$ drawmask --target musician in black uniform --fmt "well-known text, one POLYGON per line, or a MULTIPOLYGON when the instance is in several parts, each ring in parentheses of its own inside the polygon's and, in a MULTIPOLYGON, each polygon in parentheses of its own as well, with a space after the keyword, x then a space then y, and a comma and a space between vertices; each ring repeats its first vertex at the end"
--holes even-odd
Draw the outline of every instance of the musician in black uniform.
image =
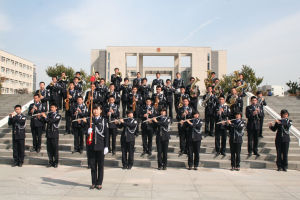
POLYGON ((256 156, 260 156, 260 154, 258 152, 258 137, 260 130, 260 117, 261 115, 259 106, 257 103, 257 98, 256 96, 252 96, 251 99, 251 105, 247 106, 246 109, 246 116, 248 119, 247 125, 248 141, 248 148, 249 158, 252 154, 252 151, 256 156))
MULTIPOLYGON (((188 156, 188 168, 190 171, 194 165, 194 170, 196 170, 198 169, 200 157, 199 158, 201 142, 202 138, 201 128, 203 123, 203 120, 199 119, 199 113, 200 112, 196 111, 193 113, 193 117, 195 118, 186 121, 189 125, 190 126, 188 130, 189 130, 187 137, 187 142, 188 152, 187 150, 188 156)), ((184 122, 182 119, 181 123, 183 124, 184 122)))
MULTIPOLYGON (((245 119, 244 121, 242 118, 242 117, 241 113, 235 113, 235 120, 227 120, 227 125, 229 129, 229 134, 230 140, 229 138, 231 157, 231 163, 232 169, 230 170, 234 170, 239 171, 240 169, 240 158, 241 148, 243 141, 244 130, 246 125, 245 119)), ((223 125, 225 124, 223 121, 223 125)))
POLYGON ((90 111, 90 107, 91 99, 93 99, 93 103, 96 104, 100 104, 101 100, 100 94, 98 90, 97 91, 95 83, 91 83, 91 90, 86 92, 85 99, 84 101, 90 111), (93 91, 93 96, 91 93, 92 89, 93 91))
POLYGON ((99 73, 97 70, 95 73, 95 82, 94 82, 97 90, 98 90, 100 83, 101 78, 99 73))
POLYGON ((167 160, 168 148, 170 136, 169 132, 170 128, 171 119, 168 117, 167 116, 167 111, 164 107, 160 112, 160 116, 156 118, 155 116, 153 119, 153 123, 154 121, 157 125, 158 126, 156 134, 157 157, 158 161, 158 170, 162 170, 160 169, 166 170, 167 168, 167 160))
POLYGON ((143 104, 145 104, 146 99, 149 98, 150 98, 151 87, 148 83, 147 85, 147 78, 143 78, 142 80, 142 84, 141 85, 138 89, 138 91, 141 95, 143 100, 143 104))
POLYGON ((34 98, 34 103, 30 104, 28 111, 28 115, 31 116, 31 120, 30 124, 32 135, 33 142, 33 146, 31 150, 29 151, 35 151, 38 153, 40 152, 41 146, 41 137, 44 125, 44 122, 42 118, 41 113, 46 112, 46 109, 40 101, 39 95, 35 93, 34 98))
POLYGON ((289 113, 286 109, 282 109, 280 115, 281 113, 281 119, 279 120, 275 120, 275 124, 269 123, 269 127, 273 132, 277 131, 275 140, 275 144, 277 153, 277 158, 276 162, 278 170, 278 171, 283 170, 283 171, 287 171, 288 165, 288 155, 290 139, 290 128, 292 125, 292 121, 288 119, 289 115, 289 113))
POLYGON ((139 135, 138 134, 137 127, 138 129, 138 123, 136 119, 134 119, 133 112, 132 110, 128 110, 126 113, 127 115, 127 119, 120 119, 120 124, 121 122, 122 127, 124 127, 123 131, 121 135, 121 140, 122 158, 122 162, 123 168, 121 169, 128 169, 130 170, 132 168, 134 160, 134 153, 135 137, 139 135))
POLYGON ((215 117, 215 112, 214 112, 218 101, 216 97, 213 93, 212 90, 212 86, 208 86, 207 89, 207 94, 204 95, 202 104, 205 106, 205 131, 206 135, 212 136, 214 135, 215 117))
POLYGON ((119 68, 115 68, 114 70, 115 74, 112 74, 111 77, 111 82, 115 87, 116 92, 119 92, 120 90, 120 84, 122 81, 121 73, 119 72, 119 68))
POLYGON ((74 83, 74 88, 78 93, 78 94, 82 95, 82 94, 83 90, 82 92, 83 88, 82 82, 79 82, 79 78, 78 77, 74 77, 73 81, 74 83))
POLYGON ((142 131, 143 153, 140 155, 143 156, 147 153, 150 157, 152 154, 152 141, 154 129, 154 125, 151 120, 149 121, 145 121, 148 120, 150 119, 148 118, 152 118, 157 115, 157 114, 152 104, 152 102, 150 98, 147 98, 146 101, 146 105, 143 106, 141 110, 141 113, 140 117, 142 120, 143 121, 141 125, 142 131))
POLYGON ((142 105, 142 97, 138 92, 138 91, 137 87, 133 86, 131 93, 129 95, 128 100, 129 98, 128 103, 129 105, 128 106, 134 113, 134 118, 139 119, 140 109, 142 105))
POLYGON ((74 89, 74 83, 72 82, 70 82, 69 86, 67 91, 64 92, 64 99, 67 99, 68 103, 67 103, 64 104, 66 105, 68 104, 68 108, 66 107, 65 111, 66 129, 66 133, 69 134, 71 133, 71 126, 72 116, 72 112, 71 108, 76 104, 78 96, 80 96, 80 95, 77 90, 74 89))
POLYGON ((175 90, 174 97, 174 104, 176 112, 177 112, 177 108, 176 108, 177 106, 176 101, 177 97, 180 92, 180 88, 183 87, 185 88, 184 81, 181 77, 181 75, 178 71, 176 74, 176 77, 173 81, 173 86, 175 90))
POLYGON ((153 93, 152 96, 152 101, 156 110, 157 110, 159 113, 161 109, 166 108, 166 104, 167 102, 165 94, 162 93, 162 88, 161 86, 157 86, 156 89, 156 93, 153 93))
POLYGON ((126 110, 130 109, 129 108, 129 95, 132 89, 132 87, 129 83, 129 79, 128 78, 124 78, 124 84, 121 85, 120 91, 122 91, 121 99, 122 103, 122 117, 124 118, 126 114, 126 110))
POLYGON ((88 114, 88 109, 84 103, 83 101, 83 97, 82 96, 78 96, 77 99, 77 103, 73 106, 71 107, 72 119, 73 120, 72 125, 72 130, 74 137, 74 149, 72 153, 74 153, 78 152, 81 154, 83 151, 83 143, 84 141, 83 136, 84 138, 85 124, 81 121, 83 120, 77 120, 86 117, 88 114))
POLYGON ((45 89, 45 83, 43 82, 41 82, 39 83, 40 89, 35 91, 35 94, 38 94, 40 96, 40 100, 43 105, 46 109, 47 112, 48 108, 48 101, 50 100, 50 96, 49 91, 45 89))
MULTIPOLYGON (((187 122, 182 123, 184 124, 178 123, 178 128, 180 144, 180 149, 179 156, 180 156, 187 153, 187 138, 190 126, 189 126, 187 122)), ((192 114, 194 110, 193 110, 192 106, 189 105, 189 99, 185 98, 184 100, 183 98, 183 106, 180 108, 179 108, 177 116, 177 121, 179 122, 182 120, 192 119, 192 114)))
POLYGON ((241 113, 243 112, 242 107, 243 101, 241 97, 237 94, 236 88, 232 88, 231 91, 231 93, 227 96, 226 101, 228 105, 229 103, 230 109, 230 113, 231 111, 230 118, 230 119, 234 119, 235 117, 235 113, 241 113))
POLYGON ((55 104, 51 104, 50 107, 50 111, 47 115, 44 113, 42 113, 43 118, 47 125, 46 129, 47 147, 47 151, 49 160, 48 167, 52 167, 57 168, 58 164, 59 154, 58 155, 59 141, 59 123, 61 119, 61 115, 57 113, 57 107, 55 104))
POLYGON ((99 98, 100 104, 102 107, 105 106, 106 102, 106 96, 108 92, 108 89, 106 85, 105 84, 105 80, 106 79, 102 78, 100 79, 100 83, 97 89, 97 90, 99 93, 99 98))
POLYGON ((236 83, 237 86, 236 87, 237 92, 238 96, 242 99, 240 107, 242 107, 239 109, 243 110, 243 99, 246 95, 246 88, 242 88, 245 86, 243 86, 241 81, 239 79, 236 83))
POLYGON ((160 79, 160 74, 158 71, 156 74, 156 80, 155 78, 152 82, 151 90, 154 94, 155 90, 154 92, 154 86, 158 87, 157 86, 163 87, 164 86, 164 82, 163 79, 160 79))
POLYGON ((225 104, 225 100, 224 96, 219 96, 219 102, 214 112, 215 114, 215 119, 216 123, 215 128, 215 147, 216 155, 217 157, 220 153, 221 154, 224 156, 226 155, 226 145, 227 131, 227 127, 225 123, 229 118, 230 116, 230 108, 226 105, 225 104), (220 143, 220 138, 221 140, 221 146, 220 143))
POLYGON ((267 104, 265 100, 262 96, 262 91, 257 91, 257 95, 256 93, 258 100, 258 104, 260 107, 261 116, 260 117, 260 130, 259 137, 263 138, 262 131, 263 129, 264 115, 265 117, 264 112, 264 106, 268 105, 267 104))
POLYGON ((13 158, 14 162, 12 166, 17 166, 22 167, 24 160, 25 144, 25 140, 26 134, 25 136, 26 120, 26 116, 22 114, 22 109, 21 105, 16 105, 14 108, 14 113, 9 114, 9 118, 8 123, 9 126, 12 126, 12 132, 13 152, 13 158))
POLYGON ((107 91, 106 96, 106 102, 108 102, 110 96, 113 96, 115 100, 115 102, 113 102, 119 106, 120 106, 120 96, 119 92, 115 90, 115 86, 114 84, 110 84, 109 87, 109 91, 107 91))
POLYGON ((139 72, 138 71, 136 75, 138 76, 134 79, 133 80, 133 86, 137 87, 138 88, 141 86, 142 82, 141 73, 139 72))
POLYGON ((185 93, 185 88, 186 87, 182 86, 180 88, 180 93, 176 94, 175 97, 175 108, 177 115, 178 113, 178 109, 183 106, 182 100, 186 98, 187 99, 190 101, 189 95, 185 93))
POLYGON ((192 106, 194 110, 197 110, 198 100, 199 95, 200 97, 200 92, 199 87, 195 85, 193 89, 192 86, 193 82, 194 84, 195 79, 196 78, 192 77, 190 79, 190 84, 186 86, 186 90, 185 92, 190 95, 190 106, 192 106))
POLYGON ((92 141, 90 145, 87 145, 87 153, 89 157, 88 161, 91 168, 92 185, 91 185, 90 189, 98 188, 96 189, 100 190, 102 189, 103 178, 104 174, 104 158, 108 151, 109 136, 108 133, 108 126, 106 118, 102 116, 102 110, 101 106, 95 104, 94 106, 93 104, 93 115, 92 119, 83 119, 84 122, 88 125, 90 125, 90 120, 92 120, 92 128, 88 128, 87 135, 88 138, 92 132, 93 133, 92 137, 92 141))
POLYGON ((166 84, 163 88, 164 94, 166 97, 166 101, 167 99, 166 103, 169 115, 170 118, 173 119, 173 94, 175 93, 175 89, 171 84, 171 80, 169 79, 166 80, 166 84))
POLYGON ((109 98, 109 102, 108 103, 104 109, 105 115, 106 116, 108 120, 109 132, 109 141, 108 145, 109 153, 112 153, 112 155, 115 155, 116 149, 116 145, 117 127, 116 122, 110 122, 119 118, 120 114, 119 111, 119 107, 116 103, 115 105, 115 98, 114 96, 110 96, 109 98), (110 146, 110 137, 112 140, 112 146, 110 146))
MULTIPOLYGON (((62 87, 61 86, 57 81, 57 77, 52 77, 52 82, 46 87, 47 91, 48 89, 50 93, 50 100, 49 104, 55 104, 59 106, 60 105, 62 104, 59 104, 60 96, 62 91, 62 87)), ((58 108, 61 109, 61 107, 58 108)))
POLYGON ((58 81, 59 86, 60 84, 61 90, 61 91, 59 95, 59 103, 58 107, 63 108, 61 107, 65 108, 64 103, 66 102, 64 101, 65 99, 64 91, 66 91, 68 82, 69 82, 65 72, 63 72, 62 71, 61 76, 58 81))

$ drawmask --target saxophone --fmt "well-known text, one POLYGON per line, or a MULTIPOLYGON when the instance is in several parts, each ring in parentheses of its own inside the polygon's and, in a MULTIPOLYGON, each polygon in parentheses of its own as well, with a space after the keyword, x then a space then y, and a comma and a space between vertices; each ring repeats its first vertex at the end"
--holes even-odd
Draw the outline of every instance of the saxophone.
POLYGON ((132 109, 134 113, 136 109, 136 98, 134 94, 133 96, 132 109))
POLYGON ((197 91, 196 83, 200 81, 200 80, 197 76, 195 80, 191 85, 190 92, 190 96, 193 97, 196 95, 197 95, 198 92, 197 91))
POLYGON ((159 98, 157 93, 155 100, 154 107, 157 111, 159 103, 159 98))
POLYGON ((69 91, 69 87, 68 85, 67 92, 67 96, 65 100, 64 99, 65 102, 65 106, 67 112, 70 108, 70 102, 69 95, 70 95, 69 91))
POLYGON ((178 108, 181 108, 183 105, 183 100, 182 95, 181 95, 178 106, 178 108))

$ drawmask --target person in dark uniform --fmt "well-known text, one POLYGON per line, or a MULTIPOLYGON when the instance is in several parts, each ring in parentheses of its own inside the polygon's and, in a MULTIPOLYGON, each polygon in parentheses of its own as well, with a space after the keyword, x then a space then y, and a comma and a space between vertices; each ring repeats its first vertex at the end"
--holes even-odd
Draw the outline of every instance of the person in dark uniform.
POLYGON ((216 96, 213 94, 212 90, 212 86, 208 86, 207 89, 207 94, 204 95, 202 104, 204 104, 205 108, 205 131, 206 135, 212 136, 214 135, 215 117, 215 107, 216 109, 217 100, 216 96))
POLYGON ((80 154, 83 152, 83 148, 84 144, 83 143, 84 141, 83 136, 84 138, 85 124, 81 121, 83 120, 77 120, 86 117, 88 114, 88 109, 84 103, 83 102, 83 98, 82 96, 78 96, 77 99, 77 103, 72 106, 71 109, 73 123, 72 121, 72 130, 74 137, 74 149, 72 153, 74 153, 79 152, 80 154), (76 120, 78 121, 73 121, 76 120))
POLYGON ((256 156, 260 156, 260 154, 258 152, 258 137, 260 129, 260 115, 261 115, 259 106, 257 103, 257 98, 256 96, 252 96, 251 99, 251 105, 247 106, 246 109, 246 116, 248 120, 247 124, 248 140, 248 150, 249 158, 252 154, 252 151, 256 156))
POLYGON ((119 106, 120 106, 120 94, 119 92, 115 90, 115 86, 114 84, 110 84, 109 86, 109 90, 107 91, 106 98, 106 102, 108 102, 110 96, 113 96, 115 100, 115 102, 113 102, 119 106))
POLYGON ((154 125, 151 120, 149 121, 145 121, 148 120, 150 118, 152 118, 157 115, 157 114, 152 104, 152 102, 150 98, 146 99, 146 105, 143 106, 141 110, 141 115, 140 117, 142 120, 143 121, 141 125, 142 129, 142 135, 143 151, 141 155, 141 156, 145 156, 143 155, 148 154, 150 157, 152 154, 152 141, 154 129, 154 125))
POLYGON ((72 82, 70 82, 69 87, 68 86, 67 91, 64 92, 64 99, 68 99, 66 100, 69 102, 64 104, 69 106, 66 106, 65 112, 66 128, 66 132, 67 134, 71 134, 71 128, 72 114, 72 110, 71 108, 76 104, 77 100, 78 97, 80 96, 77 90, 74 89, 74 83, 72 82))
POLYGON ((133 86, 137 87, 138 88, 141 86, 142 82, 141 73, 139 72, 138 71, 136 75, 138 76, 134 79, 133 80, 133 86))
POLYGON ((166 106, 167 100, 165 94, 163 94, 162 89, 162 87, 161 86, 157 86, 156 89, 156 93, 153 93, 152 96, 152 101, 154 105, 154 107, 156 110, 156 111, 160 113, 160 110, 164 108, 166 108, 166 106))
MULTIPOLYGON (((203 123, 203 120, 199 119, 199 113, 200 112, 196 111, 193 113, 193 117, 195 118, 185 121, 189 124, 187 140, 188 152, 187 150, 188 156, 188 168, 190 171, 194 165, 194 170, 196 170, 198 169, 200 157, 199 158, 201 142, 202 138, 201 128, 203 123)), ((182 119, 181 123, 183 124, 184 122, 182 119)))
POLYGON ((74 77, 73 81, 74 83, 74 88, 78 93, 81 97, 83 91, 83 87, 82 82, 79 82, 79 77, 74 77))
POLYGON ((95 74, 95 83, 94 81, 97 90, 98 90, 100 83, 101 79, 100 75, 98 71, 96 71, 95 74))
POLYGON ((174 104, 176 112, 177 112, 177 110, 176 105, 177 107, 176 101, 177 97, 180 92, 180 88, 183 87, 185 88, 184 81, 181 77, 181 75, 178 71, 176 74, 176 78, 173 80, 173 84, 172 84, 175 90, 174 95, 174 104))
POLYGON ((221 154, 224 156, 226 156, 226 148, 227 130, 227 125, 221 122, 226 122, 230 115, 230 108, 226 105, 225 104, 225 100, 224 96, 219 96, 219 101, 218 106, 217 104, 214 114, 215 112, 215 122, 216 120, 215 129, 215 147, 216 155, 217 157, 220 153, 221 154), (221 146, 220 143, 220 138, 221 140, 221 146))
MULTIPOLYGON (((59 106, 60 105, 62 104, 59 104, 60 96, 60 95, 62 91, 62 89, 60 85, 57 81, 57 77, 52 77, 52 82, 46 87, 47 91, 48 89, 50 93, 50 100, 49 104, 55 104, 59 106)), ((61 109, 61 107, 58 108, 61 109)))
POLYGON ((137 86, 136 88, 135 85, 132 89, 131 93, 129 94, 128 101, 129 106, 128 104, 128 106, 134 113, 134 118, 139 119, 140 109, 142 105, 142 97, 138 92, 137 86))
POLYGON ((166 84, 163 88, 164 94, 166 97, 166 101, 167 99, 166 103, 169 115, 172 121, 173 117, 173 94, 175 93, 175 89, 171 84, 171 80, 169 79, 166 80, 166 84))
POLYGON ((115 68, 114 70, 115 74, 112 74, 111 77, 111 82, 115 87, 116 92, 119 92, 120 90, 120 84, 122 81, 121 72, 119 72, 119 68, 115 68))
POLYGON ((100 104, 101 100, 100 97, 101 99, 99 91, 96 88, 96 87, 95 83, 91 83, 91 90, 87 91, 85 96, 85 100, 84 101, 90 111, 91 104, 90 106, 91 100, 92 99, 93 99, 93 103, 96 104, 100 104), (93 89, 93 95, 91 92, 93 89))
POLYGON ((47 112, 48 108, 48 101, 50 100, 50 96, 49 91, 45 89, 45 84, 44 82, 40 82, 39 85, 40 86, 39 90, 37 90, 36 89, 35 94, 38 94, 40 96, 40 100, 43 105, 46 109, 47 112))
POLYGON ((235 119, 235 113, 241 113, 243 112, 242 107, 243 103, 242 103, 243 101, 241 97, 237 94, 236 88, 232 88, 231 91, 231 93, 227 96, 226 101, 229 106, 230 106, 230 110, 231 114, 230 115, 230 119, 235 119))
POLYGON ((103 179, 104 173, 104 158, 105 156, 108 152, 108 145, 109 141, 108 128, 107 120, 102 115, 102 110, 101 106, 95 104, 94 106, 93 104, 93 115, 92 119, 83 119, 84 122, 88 125, 90 124, 90 120, 92 120, 92 128, 88 128, 87 135, 88 139, 91 135, 92 139, 92 140, 91 144, 87 145, 87 150, 89 158, 89 163, 91 170, 92 184, 89 189, 93 189, 96 188, 99 190, 103 189, 102 188, 103 179))
POLYGON ((275 120, 275 124, 273 125, 270 121, 269 126, 269 127, 273 132, 277 131, 275 140, 275 144, 277 153, 277 158, 276 162, 277 166, 277 171, 281 171, 282 170, 286 172, 288 167, 288 155, 290 139, 290 129, 292 125, 292 120, 288 120, 289 114, 289 113, 286 109, 282 109, 280 115, 281 113, 281 119, 279 120, 275 120))
POLYGON ((108 103, 104 109, 105 115, 106 116, 108 120, 109 132, 109 141, 108 145, 109 153, 112 153, 112 155, 115 155, 116 149, 116 145, 117 127, 116 122, 110 122, 119 118, 120 114, 119 111, 119 107, 116 103, 115 105, 115 98, 114 96, 110 96, 109 98, 109 102, 108 103), (112 144, 110 147, 110 137, 112 140, 112 144))
MULTIPOLYGON (((246 121, 241 118, 242 117, 241 113, 235 113, 235 120, 227 120, 227 125, 229 129, 229 138, 231 157, 231 163, 232 169, 230 170, 235 170, 239 171, 240 169, 240 158, 241 148, 243 141, 244 130, 246 125, 246 121)), ((224 121, 223 120, 222 124, 225 125, 224 121)))
POLYGON ((264 115, 265 117, 264 112, 264 106, 268 105, 267 104, 265 100, 262 96, 262 91, 257 91, 257 95, 256 93, 258 100, 258 104, 260 107, 260 114, 261 112, 260 119, 260 128, 259 137, 263 138, 262 131, 263 129, 264 115))
POLYGON ((51 104, 50 107, 50 111, 47 115, 44 113, 42 113, 43 118, 47 125, 46 129, 47 147, 47 151, 49 160, 48 167, 52 167, 57 168, 58 164, 59 155, 58 151, 59 145, 59 123, 61 120, 61 115, 57 113, 57 107, 55 104, 51 104))
POLYGON ((156 134, 157 155, 158 163, 158 170, 162 170, 160 169, 166 170, 167 168, 167 160, 168 148, 170 136, 169 132, 170 128, 171 120, 168 116, 167 118, 167 111, 165 108, 160 111, 160 115, 159 117, 155 117, 151 120, 157 124, 158 128, 156 134))
POLYGON ((67 77, 65 72, 63 72, 62 71, 61 76, 58 81, 59 86, 60 84, 61 90, 61 91, 59 95, 59 103, 58 107, 63 108, 61 107, 65 108, 64 103, 66 102, 64 101, 65 99, 64 91, 66 91, 68 82, 69 82, 68 77, 67 77))
POLYGON ((183 86, 181 86, 180 91, 180 93, 176 94, 175 103, 175 110, 178 115, 178 111, 180 107, 181 108, 183 105, 183 99, 185 99, 185 98, 189 100, 190 101, 189 95, 185 93, 185 87, 183 86))
POLYGON ((33 146, 31 150, 30 149, 31 152, 35 151, 38 153, 40 152, 41 146, 41 137, 44 125, 44 121, 42 119, 41 113, 46 112, 46 109, 40 101, 39 95, 35 93, 34 98, 34 103, 30 104, 28 111, 28 115, 31 116, 31 120, 30 124, 31 128, 33 142, 33 146))
POLYGON ((121 85, 120 91, 122 91, 121 99, 122 103, 122 117, 124 118, 126 114, 126 110, 130 109, 129 108, 129 95, 132 89, 132 87, 129 83, 129 79, 128 78, 124 78, 124 84, 121 85))
POLYGON ((101 78, 100 81, 100 83, 97 89, 99 93, 100 99, 100 104, 103 108, 106 104, 106 96, 108 92, 108 89, 106 85, 105 84, 105 79, 101 78))
POLYGON ((142 80, 142 84, 141 85, 138 89, 138 91, 141 95, 143 100, 143 105, 144 105, 147 98, 150 98, 151 87, 148 83, 147 85, 147 78, 143 78, 142 80))
MULTIPOLYGON (((180 146, 179 156, 180 156, 187 153, 187 142, 188 130, 189 126, 187 122, 182 123, 178 123, 178 130, 179 134, 180 146)), ((192 119, 193 108, 189 105, 189 99, 185 99, 187 98, 183 99, 183 106, 180 108, 179 108, 177 116, 177 121, 179 122, 183 120, 184 121, 188 119, 192 119)))
POLYGON ((190 79, 190 84, 186 86, 186 94, 189 94, 190 98, 190 106, 192 106, 194 110, 197 110, 198 100, 199 95, 200 97, 200 91, 198 86, 196 84, 193 89, 192 86, 192 85, 195 81, 195 79, 196 78, 192 77, 190 79))
POLYGON ((138 135, 137 127, 138 129, 138 123, 136 119, 134 119, 133 112, 132 110, 128 110, 126 113, 127 115, 127 119, 120 119, 120 124, 121 122, 122 127, 124 127, 121 137, 122 160, 123 169, 128 169, 130 170, 132 168, 134 160, 134 153, 135 137, 139 136, 138 135))
POLYGON ((22 114, 22 109, 21 105, 16 105, 14 108, 14 113, 9 114, 8 125, 13 127, 12 128, 12 132, 13 152, 13 158, 14 162, 12 166, 17 166, 22 167, 24 160, 25 144, 25 140, 26 134, 25 136, 26 120, 26 116, 22 114))
POLYGON ((164 86, 164 82, 163 79, 160 79, 160 74, 158 71, 156 74, 156 79, 155 79, 152 81, 151 90, 154 94, 155 93, 154 89, 155 85, 157 87, 158 86, 163 87, 164 86))

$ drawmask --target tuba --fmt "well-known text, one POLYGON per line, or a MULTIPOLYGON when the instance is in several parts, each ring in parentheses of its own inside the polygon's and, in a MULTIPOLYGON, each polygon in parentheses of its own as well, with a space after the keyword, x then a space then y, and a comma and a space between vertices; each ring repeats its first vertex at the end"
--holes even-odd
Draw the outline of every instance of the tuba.
POLYGON ((207 77, 208 78, 204 79, 204 81, 206 88, 209 86, 210 86, 214 83, 213 82, 211 75, 212 71, 210 70, 208 70, 207 73, 207 77))
POLYGON ((207 105, 207 101, 210 99, 211 95, 209 94, 207 94, 205 100, 203 101, 202 102, 201 106, 204 107, 208 106, 207 105))
POLYGON ((196 95, 197 95, 198 92, 197 91, 196 83, 200 81, 200 80, 197 76, 195 80, 191 85, 190 92, 190 96, 192 97, 196 95))
POLYGON ((232 95, 229 100, 229 103, 226 104, 230 107, 236 103, 238 96, 236 95, 232 95))

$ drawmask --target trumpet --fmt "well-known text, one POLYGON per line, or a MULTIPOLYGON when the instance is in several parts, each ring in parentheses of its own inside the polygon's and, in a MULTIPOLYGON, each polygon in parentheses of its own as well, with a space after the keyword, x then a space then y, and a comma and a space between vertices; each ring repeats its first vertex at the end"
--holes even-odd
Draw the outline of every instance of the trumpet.
POLYGON ((51 81, 50 86, 54 86, 54 83, 52 82, 51 81))
POLYGON ((122 77, 122 73, 121 72, 117 72, 116 75, 118 77, 122 77))
POLYGON ((69 76, 63 76, 65 77, 60 77, 60 79, 58 80, 67 81, 68 77, 69 76))

